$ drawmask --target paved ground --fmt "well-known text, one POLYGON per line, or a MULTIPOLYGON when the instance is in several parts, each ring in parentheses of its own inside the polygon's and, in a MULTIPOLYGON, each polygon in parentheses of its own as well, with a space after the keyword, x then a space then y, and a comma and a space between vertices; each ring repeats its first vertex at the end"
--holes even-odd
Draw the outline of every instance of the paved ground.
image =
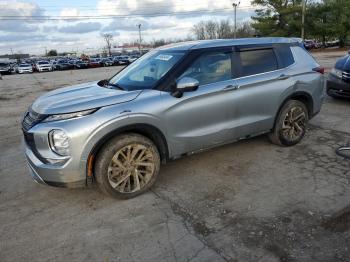
MULTIPOLYGON (((299 145, 289 148, 282 148, 270 144, 264 136, 240 142, 174 161, 162 167, 160 178, 151 192, 131 200, 119 201, 104 196, 95 188, 69 190, 41 186, 32 181, 26 168, 21 143, 20 116, 34 99, 42 93, 65 85, 106 78, 119 69, 114 67, 88 70, 5 76, 0 83, 0 261, 250 261, 350 261, 350 162, 335 155, 334 149, 350 140, 350 101, 327 99, 320 114, 312 120, 306 138, 299 145)), ((322 65, 330 68, 339 54, 314 54, 322 65)))

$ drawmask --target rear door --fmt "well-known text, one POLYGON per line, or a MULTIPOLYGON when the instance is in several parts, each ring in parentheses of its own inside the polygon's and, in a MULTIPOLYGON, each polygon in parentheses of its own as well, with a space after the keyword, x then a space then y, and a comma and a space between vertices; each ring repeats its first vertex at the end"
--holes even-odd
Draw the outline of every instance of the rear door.
POLYGON ((238 88, 234 93, 235 103, 230 105, 228 114, 230 119, 231 126, 230 131, 231 136, 235 138, 239 138, 267 131, 272 129, 282 93, 290 86, 294 85, 293 78, 285 73, 284 68, 289 64, 294 63, 293 57, 288 46, 238 46, 235 51, 233 61, 237 64, 235 74, 237 76, 236 81, 238 88), (284 52, 288 52, 289 49, 291 60, 286 62, 282 60, 280 55, 284 52))

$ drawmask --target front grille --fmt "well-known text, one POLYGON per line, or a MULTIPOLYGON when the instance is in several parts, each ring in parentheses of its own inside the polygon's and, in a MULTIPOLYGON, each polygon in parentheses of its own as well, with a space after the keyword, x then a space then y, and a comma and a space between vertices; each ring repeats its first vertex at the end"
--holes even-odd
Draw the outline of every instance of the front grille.
POLYGON ((343 80, 347 82, 350 82, 350 72, 343 72, 342 75, 343 80))
POLYGON ((24 130, 23 129, 24 140, 26 144, 28 147, 38 159, 42 162, 46 164, 50 162, 47 161, 47 159, 43 158, 38 151, 35 144, 35 141, 33 133, 29 133, 24 130))
POLYGON ((31 150, 35 149, 35 144, 34 137, 32 133, 28 133, 24 131, 23 130, 24 140, 27 145, 31 150))
POLYGON ((27 131, 34 126, 43 120, 46 116, 47 115, 42 115, 37 113, 30 109, 25 115, 23 120, 22 123, 22 128, 26 131, 27 131))

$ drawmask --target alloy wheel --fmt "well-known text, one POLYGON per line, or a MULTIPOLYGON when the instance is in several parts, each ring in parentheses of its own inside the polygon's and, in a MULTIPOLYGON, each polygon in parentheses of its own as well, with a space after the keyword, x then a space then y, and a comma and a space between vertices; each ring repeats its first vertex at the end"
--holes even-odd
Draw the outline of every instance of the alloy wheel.
POLYGON ((121 193, 132 193, 141 190, 144 186, 148 184, 155 172, 156 167, 152 150, 144 145, 140 144, 130 144, 119 149, 112 158, 108 168, 108 180, 113 189, 121 193))
POLYGON ((302 107, 298 106, 293 106, 287 113, 283 121, 281 133, 284 138, 290 141, 295 141, 301 138, 305 132, 307 118, 306 113, 302 107))

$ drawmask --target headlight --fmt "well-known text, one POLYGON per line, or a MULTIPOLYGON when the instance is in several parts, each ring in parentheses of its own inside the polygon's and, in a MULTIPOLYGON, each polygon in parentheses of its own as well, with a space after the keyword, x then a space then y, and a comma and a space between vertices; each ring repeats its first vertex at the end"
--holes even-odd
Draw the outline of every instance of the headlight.
POLYGON ((56 129, 49 132, 49 140, 50 146, 53 152, 57 153, 59 155, 64 156, 68 156, 69 154, 69 138, 65 132, 62 130, 56 129))
POLYGON ((90 110, 80 111, 81 112, 67 113, 63 114, 51 115, 44 119, 43 122, 48 122, 61 120, 65 120, 73 118, 80 117, 94 113, 98 109, 88 109, 90 110))
POLYGON ((340 78, 342 78, 342 74, 343 72, 342 71, 335 68, 334 67, 331 71, 331 75, 332 74, 337 77, 340 78))

